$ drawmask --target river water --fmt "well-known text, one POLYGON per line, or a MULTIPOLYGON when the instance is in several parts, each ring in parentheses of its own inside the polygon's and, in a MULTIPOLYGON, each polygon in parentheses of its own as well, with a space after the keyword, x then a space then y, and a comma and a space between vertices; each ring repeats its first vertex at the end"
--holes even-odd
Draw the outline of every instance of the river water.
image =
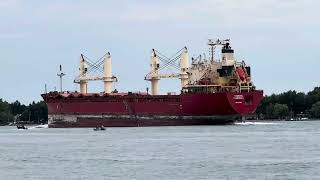
POLYGON ((0 179, 33 179, 45 180, 50 179, 141 179, 145 180, 160 179, 249 179, 320 179, 320 121, 305 121, 303 122, 273 122, 239 123, 234 125, 218 126, 161 127, 119 128, 109 128, 105 131, 94 131, 90 128, 76 129, 40 129, 34 128, 27 130, 19 130, 14 127, 0 127, 0 179))

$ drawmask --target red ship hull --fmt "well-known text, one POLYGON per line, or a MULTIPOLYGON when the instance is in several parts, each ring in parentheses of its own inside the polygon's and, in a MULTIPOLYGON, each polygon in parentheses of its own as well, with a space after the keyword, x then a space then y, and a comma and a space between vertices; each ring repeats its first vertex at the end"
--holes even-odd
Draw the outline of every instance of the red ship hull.
POLYGON ((49 127, 61 128, 66 127, 94 127, 98 126, 113 127, 151 126, 166 126, 189 125, 203 125, 224 124, 233 122, 239 117, 254 113, 261 100, 263 95, 263 91, 240 92, 239 93, 227 92, 204 94, 193 94, 189 93, 178 95, 160 95, 154 96, 142 94, 136 94, 132 93, 126 94, 90 94, 84 95, 77 93, 50 93, 42 95, 48 107, 48 111, 49 127))

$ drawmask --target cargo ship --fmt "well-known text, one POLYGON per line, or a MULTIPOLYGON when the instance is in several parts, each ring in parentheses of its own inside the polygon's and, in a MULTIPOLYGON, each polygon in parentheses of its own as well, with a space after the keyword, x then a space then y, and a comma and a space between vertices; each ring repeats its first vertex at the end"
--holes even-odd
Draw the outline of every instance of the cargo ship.
MULTIPOLYGON (((189 63, 188 49, 184 47, 173 56, 169 58, 156 50, 152 48, 150 60, 150 72, 143 78, 151 83, 151 92, 147 87, 145 92, 119 92, 113 88, 113 83, 119 80, 112 73, 112 60, 109 52, 102 59, 94 63, 82 54, 80 60, 79 75, 75 78, 74 82, 79 84, 80 88, 79 92, 62 91, 62 82, 60 92, 56 91, 45 93, 41 95, 46 103, 48 108, 48 127, 53 128, 78 127, 95 127, 99 126, 110 127, 166 126, 191 125, 207 125, 226 124, 231 123, 246 116, 254 113, 263 96, 263 90, 257 90, 252 81, 250 66, 246 65, 244 61, 237 61, 234 57, 234 50, 231 48, 229 39, 223 40, 218 39, 214 40, 210 39, 208 43, 210 49, 210 53, 208 57, 201 55, 191 58, 191 63, 189 63), (177 94, 173 93, 159 94, 159 83, 162 78, 177 78, 181 83, 181 91, 177 94), (94 80, 103 81, 104 87, 104 92, 98 93, 91 93, 87 92, 88 86, 88 82, 94 80), (179 72, 169 73, 162 73, 162 70, 170 66, 173 67, 179 72), (89 76, 90 72, 100 69, 102 75, 98 76, 89 76), (217 48, 221 49, 221 58, 217 59, 215 53, 217 48)), ((61 80, 64 73, 57 74, 61 80)))

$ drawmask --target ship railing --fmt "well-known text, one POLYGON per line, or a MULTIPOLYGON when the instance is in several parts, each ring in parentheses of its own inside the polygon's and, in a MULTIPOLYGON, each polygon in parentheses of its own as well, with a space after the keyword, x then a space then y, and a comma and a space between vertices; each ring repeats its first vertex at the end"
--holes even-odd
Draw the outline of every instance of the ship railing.
POLYGON ((195 93, 205 93, 205 94, 209 93, 226 92, 239 92, 239 86, 237 85, 227 85, 223 86, 219 85, 192 85, 190 86, 185 87, 182 89, 182 93, 186 93, 190 92, 195 93))
POLYGON ((252 83, 248 82, 244 83, 239 83, 239 86, 240 92, 248 92, 253 89, 252 83))

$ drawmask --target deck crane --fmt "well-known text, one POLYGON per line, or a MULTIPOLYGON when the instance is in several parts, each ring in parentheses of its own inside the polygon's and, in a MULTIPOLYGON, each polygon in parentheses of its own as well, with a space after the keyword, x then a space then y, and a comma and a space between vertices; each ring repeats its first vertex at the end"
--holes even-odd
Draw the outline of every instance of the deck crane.
POLYGON ((189 76, 188 72, 189 68, 189 60, 187 47, 184 47, 172 56, 169 58, 163 55, 158 51, 152 48, 150 60, 151 71, 145 76, 145 80, 150 81, 151 83, 151 95, 158 95, 159 93, 159 80, 163 78, 179 78, 181 81, 181 88, 185 87, 188 83, 189 76), (160 71, 168 67, 173 67, 181 72, 178 73, 160 73, 160 71), (179 65, 175 64, 178 59, 180 59, 179 65), (161 60, 164 64, 160 67, 160 62, 161 60))
POLYGON ((76 83, 80 84, 80 93, 85 94, 87 93, 88 81, 95 81, 99 80, 104 82, 104 93, 110 93, 112 92, 112 88, 113 82, 117 82, 117 78, 116 77, 112 75, 112 63, 111 54, 108 52, 102 57, 97 61, 93 63, 93 62, 88 59, 90 58, 88 58, 82 54, 81 53, 80 60, 79 75, 75 78, 74 83, 76 83), (89 75, 89 74, 95 74, 90 76, 89 75))

